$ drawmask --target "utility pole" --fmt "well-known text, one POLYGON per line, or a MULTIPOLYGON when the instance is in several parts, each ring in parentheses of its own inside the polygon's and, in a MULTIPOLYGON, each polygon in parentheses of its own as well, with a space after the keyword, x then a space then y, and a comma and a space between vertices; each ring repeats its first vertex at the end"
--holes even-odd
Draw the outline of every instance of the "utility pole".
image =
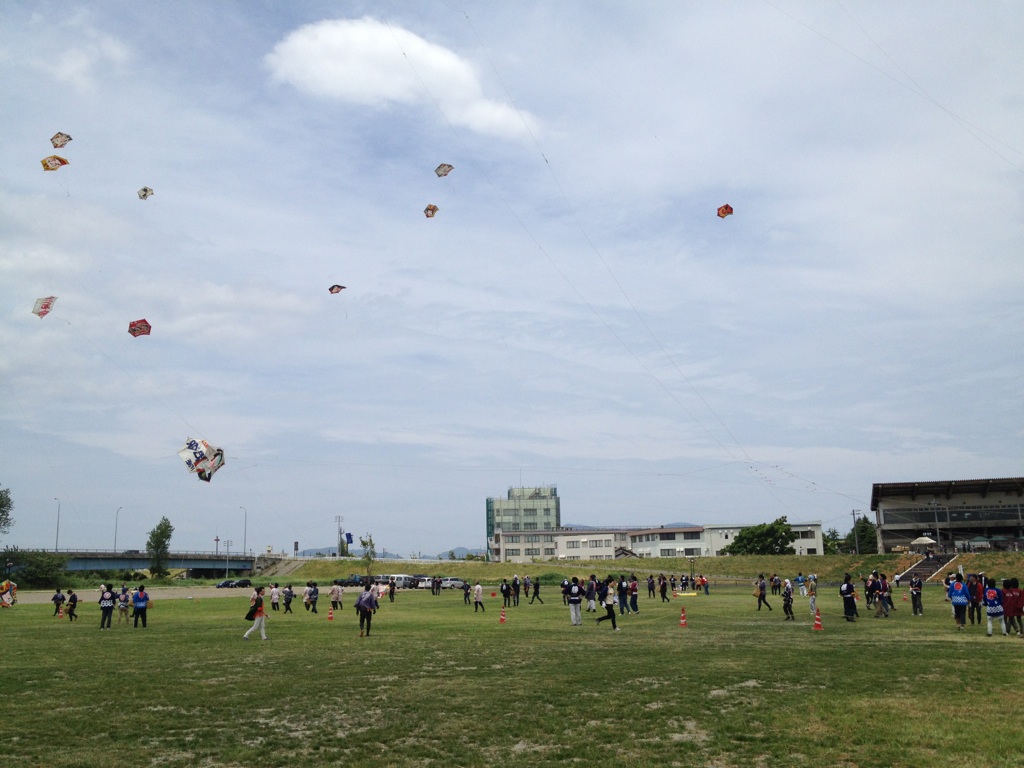
POLYGON ((855 550, 857 555, 861 554, 860 553, 859 548, 859 537, 857 529, 857 515, 860 510, 852 510, 851 512, 853 519, 853 536, 855 543, 855 550))

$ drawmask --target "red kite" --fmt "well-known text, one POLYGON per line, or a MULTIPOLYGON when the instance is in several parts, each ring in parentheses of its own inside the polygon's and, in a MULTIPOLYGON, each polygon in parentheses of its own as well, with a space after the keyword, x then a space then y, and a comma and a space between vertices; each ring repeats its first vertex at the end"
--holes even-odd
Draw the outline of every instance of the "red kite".
POLYGON ((717 209, 717 213, 718 217, 723 218, 733 214, 733 209, 730 204, 725 204, 717 209))
POLYGON ((151 329, 151 325, 144 319, 129 322, 128 331, 133 337, 137 337, 141 335, 150 335, 151 329))
POLYGON ((57 155, 52 155, 41 160, 44 171, 54 171, 65 165, 69 164, 69 161, 57 155))
POLYGON ((453 169, 454 171, 454 166, 447 163, 441 163, 435 170, 435 172, 438 177, 442 177, 447 176, 453 169))
POLYGON ((332 294, 336 294, 339 293, 347 287, 345 286, 335 284, 330 287, 328 291, 332 294))
POLYGON ((433 218, 439 209, 436 205, 430 204, 424 209, 424 213, 427 218, 433 218))
POLYGON ((68 144, 72 139, 71 135, 61 132, 57 132, 50 140, 54 148, 62 148, 68 144))

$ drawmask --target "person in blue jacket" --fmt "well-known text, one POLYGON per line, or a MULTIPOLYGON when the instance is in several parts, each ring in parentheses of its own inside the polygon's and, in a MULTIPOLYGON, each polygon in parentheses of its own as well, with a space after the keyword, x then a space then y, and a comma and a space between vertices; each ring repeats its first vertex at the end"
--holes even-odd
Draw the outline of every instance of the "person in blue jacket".
POLYGON ((145 590, 144 585, 140 584, 138 590, 135 594, 133 599, 134 613, 134 626, 136 629, 139 625, 140 617, 143 629, 147 627, 147 612, 149 597, 145 590))
POLYGON ((1003 591, 997 588, 995 579, 987 577, 983 594, 983 601, 986 608, 987 618, 987 634, 990 638, 993 633, 993 619, 995 619, 1004 636, 1008 635, 1007 629, 1003 621, 1004 612, 1003 601, 1003 591))
POLYGON ((957 574, 950 582, 947 592, 947 600, 952 604, 955 621, 959 632, 963 630, 966 622, 967 608, 970 601, 970 597, 968 585, 963 580, 962 575, 957 574))

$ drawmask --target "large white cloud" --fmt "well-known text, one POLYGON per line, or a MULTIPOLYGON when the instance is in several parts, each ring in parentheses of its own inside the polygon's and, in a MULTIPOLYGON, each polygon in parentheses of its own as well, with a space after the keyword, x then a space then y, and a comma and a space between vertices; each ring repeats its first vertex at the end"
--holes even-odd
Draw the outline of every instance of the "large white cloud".
POLYGON ((471 63, 451 50, 430 42, 405 29, 366 17, 357 20, 343 19, 322 21, 300 27, 278 43, 265 59, 275 81, 289 84, 306 94, 382 109, 398 104, 414 106, 436 105, 450 123, 484 134, 505 138, 517 138, 537 129, 535 118, 510 104, 485 98, 479 76, 471 63))

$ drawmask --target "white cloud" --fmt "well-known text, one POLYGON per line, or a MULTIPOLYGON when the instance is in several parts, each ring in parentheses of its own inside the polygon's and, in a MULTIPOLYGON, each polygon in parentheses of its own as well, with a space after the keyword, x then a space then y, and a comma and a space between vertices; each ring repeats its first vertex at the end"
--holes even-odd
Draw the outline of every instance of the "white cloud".
POLYGON ((278 43, 265 59, 275 81, 289 84, 308 95, 382 109, 397 105, 422 106, 436 105, 450 123, 483 134, 505 138, 518 138, 537 130, 535 118, 505 103, 486 98, 478 73, 471 63, 445 47, 432 43, 405 29, 365 17, 358 20, 343 19, 322 21, 300 27, 278 43))

